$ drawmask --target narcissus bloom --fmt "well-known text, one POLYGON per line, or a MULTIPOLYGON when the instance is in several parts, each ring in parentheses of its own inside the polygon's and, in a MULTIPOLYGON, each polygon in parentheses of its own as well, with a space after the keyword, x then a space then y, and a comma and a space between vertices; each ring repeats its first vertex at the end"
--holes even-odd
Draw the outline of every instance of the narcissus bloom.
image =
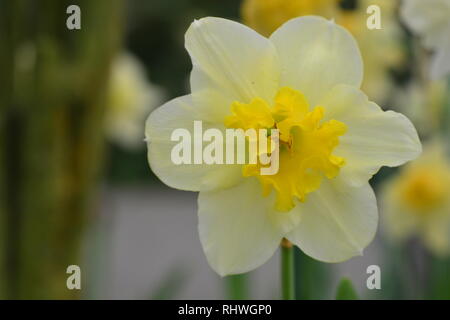
POLYGON ((435 142, 427 147, 421 157, 405 166, 398 175, 386 183, 382 191, 381 199, 384 227, 393 240, 405 240, 413 236, 421 237, 425 245, 436 255, 450 254, 450 164, 440 143, 435 142))
POLYGON ((313 258, 328 262, 340 262, 360 254, 376 234, 378 216, 376 200, 368 181, 382 166, 397 166, 418 156, 422 149, 415 129, 407 118, 393 111, 384 112, 359 89, 363 76, 363 67, 360 53, 355 41, 349 32, 332 22, 320 17, 303 17, 290 20, 267 38, 240 23, 218 18, 206 18, 193 22, 186 34, 185 43, 193 63, 191 78, 191 94, 174 99, 154 111, 147 120, 146 135, 148 143, 148 158, 151 168, 162 181, 173 188, 200 192, 198 200, 199 232, 202 245, 210 265, 221 275, 247 272, 261 265, 274 254, 282 238, 288 239, 313 258), (171 149, 178 143, 170 140, 173 129, 184 128, 192 132, 194 120, 203 120, 203 126, 223 130, 227 128, 252 128, 278 129, 280 133, 280 167, 277 175, 263 176, 251 165, 187 165, 174 165, 171 159, 171 149))
POLYGON ((140 62, 132 55, 128 53, 122 53, 113 62, 108 90, 106 114, 106 134, 111 141, 127 149, 135 149, 140 147, 143 143, 144 136, 142 132, 145 125, 142 120, 146 115, 163 101, 163 94, 161 89, 148 81, 144 68, 140 62))
POLYGON ((431 77, 434 79, 439 79, 450 73, 450 0, 405 0, 402 1, 401 14, 402 19, 411 30, 421 37, 423 43, 426 48, 434 51, 434 55, 431 64, 431 77))

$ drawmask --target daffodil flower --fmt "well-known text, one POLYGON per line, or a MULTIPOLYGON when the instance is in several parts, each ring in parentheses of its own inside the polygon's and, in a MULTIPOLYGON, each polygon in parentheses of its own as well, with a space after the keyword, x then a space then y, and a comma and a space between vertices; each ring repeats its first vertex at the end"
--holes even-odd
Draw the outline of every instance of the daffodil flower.
POLYGON ((450 162, 446 159, 444 149, 441 142, 434 142, 426 147, 424 152, 420 157, 403 168, 399 174, 387 182, 382 189, 381 200, 383 216, 384 228, 393 241, 402 241, 414 236, 420 237, 428 249, 438 255, 450 254, 450 162))
POLYGON ((378 218, 376 199, 368 181, 382 166, 397 166, 417 157, 422 150, 415 128, 405 116, 391 111, 384 112, 359 89, 363 76, 362 59, 356 43, 350 33, 333 22, 319 17, 303 17, 289 20, 267 39, 244 25, 225 19, 208 17, 193 22, 185 35, 185 43, 193 64, 190 81, 192 93, 172 100, 154 111, 147 120, 146 131, 149 164, 157 176, 166 184, 174 188, 190 191, 199 191, 198 205, 199 233, 204 252, 212 268, 221 275, 237 274, 249 271, 263 264, 273 255, 284 237, 313 258, 327 262, 339 262, 361 254, 376 234, 378 218), (232 128, 263 128, 280 130, 280 168, 276 175, 261 176, 250 164, 174 165, 171 159, 171 151, 176 142, 170 141, 173 129, 184 128, 192 132, 194 120, 202 120, 204 127, 223 129, 232 128))
POLYGON ((450 73, 450 0, 405 0, 402 1, 401 14, 402 19, 411 30, 422 38, 422 42, 426 48, 434 51, 434 55, 431 64, 431 76, 434 80, 442 78, 450 73))

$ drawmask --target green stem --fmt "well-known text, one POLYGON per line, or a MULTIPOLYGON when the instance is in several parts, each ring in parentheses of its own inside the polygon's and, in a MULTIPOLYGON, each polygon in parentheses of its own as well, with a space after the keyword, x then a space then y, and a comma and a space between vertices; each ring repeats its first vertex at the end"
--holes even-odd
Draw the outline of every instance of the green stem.
POLYGON ((227 294, 227 299, 234 300, 242 300, 249 299, 248 280, 248 274, 241 274, 237 275, 233 275, 226 278, 227 294))
POLYGON ((450 75, 447 80, 447 94, 445 98, 444 108, 443 115, 442 129, 444 134, 448 136, 446 136, 447 139, 449 135, 450 137, 450 75))
POLYGON ((282 300, 295 300, 295 291, 294 258, 294 250, 291 243, 287 240, 283 239, 281 246, 281 270, 282 292, 282 300))

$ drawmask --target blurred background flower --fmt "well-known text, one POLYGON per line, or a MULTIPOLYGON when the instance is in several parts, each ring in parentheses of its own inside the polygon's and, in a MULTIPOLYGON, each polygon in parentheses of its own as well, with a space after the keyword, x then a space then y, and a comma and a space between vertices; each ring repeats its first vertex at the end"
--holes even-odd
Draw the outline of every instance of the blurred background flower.
POLYGON ((434 52, 430 68, 430 74, 433 79, 437 79, 442 78, 450 73, 450 1, 446 0, 430 0, 426 1, 418 0, 402 0, 401 15, 402 19, 413 32, 420 37, 423 44, 426 48, 434 52))
POLYGON ((328 18, 332 18, 338 10, 339 2, 338 0, 308 0, 304 1, 286 0, 244 0, 241 7, 241 13, 243 22, 266 37, 269 36, 284 23, 293 18, 306 15, 319 15, 328 18))
POLYGON ((111 141, 117 143, 124 148, 128 148, 132 149, 145 147, 144 138, 144 129, 145 119, 153 108, 159 105, 163 100, 163 94, 162 89, 149 82, 146 75, 144 66, 135 57, 129 53, 122 53, 113 61, 108 91, 108 96, 106 112, 106 125, 107 135, 111 141))
POLYGON ((386 182, 382 190, 381 210, 384 215, 384 226, 389 235, 396 240, 406 240, 410 237, 415 236, 420 237, 428 249, 436 255, 445 255, 450 254, 450 162, 446 156, 445 147, 441 142, 435 142, 427 146, 421 157, 402 168, 399 173, 386 182))
POLYGON ((420 133, 425 137, 430 136, 438 132, 441 126, 442 120, 445 116, 445 108, 447 96, 447 83, 444 81, 431 81, 423 83, 416 80, 409 82, 404 88, 398 88, 396 94, 393 99, 393 104, 399 112, 401 112, 411 119, 420 133))

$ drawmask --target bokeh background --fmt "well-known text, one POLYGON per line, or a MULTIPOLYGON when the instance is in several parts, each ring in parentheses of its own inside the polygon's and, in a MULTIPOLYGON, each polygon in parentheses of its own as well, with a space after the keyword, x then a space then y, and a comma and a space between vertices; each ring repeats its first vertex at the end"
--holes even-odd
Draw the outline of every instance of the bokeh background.
MULTIPOLYGON (((177 191, 164 186, 152 173, 148 166, 144 139, 144 123, 151 110, 169 99, 188 93, 191 62, 184 48, 184 34, 193 19, 209 16, 217 16, 245 22, 257 28, 268 19, 267 28, 303 13, 293 7, 277 6, 275 1, 266 1, 273 6, 261 11, 251 3, 244 9, 240 0, 15 0, 0 0, 0 299, 211 299, 230 298, 278 299, 280 295, 278 253, 262 267, 246 275, 221 278, 208 266, 198 238, 195 193, 177 191), (82 290, 68 290, 66 268, 74 263, 82 269, 82 290), (81 30, 68 30, 66 7, 76 3, 81 9, 81 30), (270 21, 275 15, 280 21, 270 21)), ((340 16, 335 20, 353 33, 362 49, 366 72, 364 86, 370 97, 383 107, 405 113, 415 124, 423 141, 442 151, 438 166, 442 171, 428 174, 426 164, 416 180, 414 168, 406 170, 383 168, 371 181, 380 199, 381 225, 375 241, 365 250, 364 255, 339 264, 321 264, 296 250, 296 291, 298 299, 334 299, 337 285, 342 277, 349 277, 361 299, 450 299, 450 261, 447 248, 450 244, 450 226, 444 216, 449 213, 450 184, 439 183, 448 173, 448 130, 450 101, 446 79, 435 81, 429 79, 427 72, 431 51, 421 47, 419 39, 399 19, 399 1, 371 1, 382 5, 384 30, 369 31, 365 25, 367 0, 335 1, 331 13, 313 5, 308 13, 340 16), (418 204, 421 212, 408 214, 408 205, 390 195, 391 184, 410 195, 412 204, 424 194, 430 196, 418 204), (439 207, 442 230, 428 231, 439 239, 417 230, 427 221, 419 217, 430 216, 435 207, 439 207), (368 290, 366 268, 371 265, 379 265, 382 275, 381 290, 368 290), (398 225, 410 219, 417 228, 398 236, 388 224, 398 225), (383 211, 405 213, 396 219, 384 218, 383 211)))

